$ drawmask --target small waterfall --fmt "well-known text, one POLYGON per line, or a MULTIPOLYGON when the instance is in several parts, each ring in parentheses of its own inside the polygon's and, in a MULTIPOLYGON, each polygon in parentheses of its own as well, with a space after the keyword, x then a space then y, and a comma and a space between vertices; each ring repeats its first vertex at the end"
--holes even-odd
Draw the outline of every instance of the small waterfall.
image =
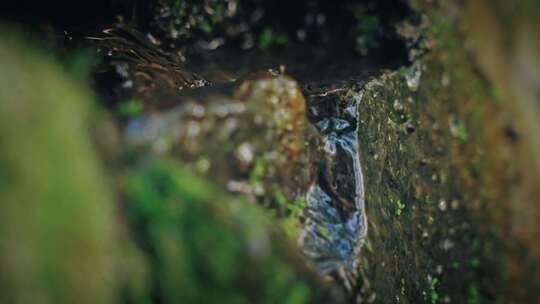
POLYGON ((355 286, 357 262, 360 250, 363 244, 367 231, 367 222, 365 213, 363 179, 358 150, 358 132, 357 107, 361 98, 360 94, 345 93, 341 90, 335 90, 329 93, 307 94, 308 104, 308 118, 318 131, 321 139, 322 156, 317 168, 318 172, 306 195, 307 206, 305 226, 298 242, 304 253, 315 265, 322 274, 334 276, 343 281, 346 288, 350 293, 355 286))

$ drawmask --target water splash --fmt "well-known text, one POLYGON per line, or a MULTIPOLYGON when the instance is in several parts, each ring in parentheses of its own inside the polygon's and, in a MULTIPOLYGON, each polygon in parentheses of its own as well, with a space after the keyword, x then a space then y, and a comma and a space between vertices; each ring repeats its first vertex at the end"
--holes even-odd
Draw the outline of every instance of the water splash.
POLYGON ((404 71, 403 75, 406 81, 407 85, 410 90, 415 91, 417 90, 420 84, 420 80, 422 73, 421 67, 419 66, 412 66, 410 67, 404 71))
POLYGON ((362 95, 344 94, 338 91, 331 94, 323 94, 311 95, 308 102, 309 110, 309 119, 319 133, 322 143, 322 156, 318 168, 318 172, 306 195, 307 206, 305 226, 299 240, 300 245, 305 255, 313 261, 317 269, 325 275, 336 276, 343 282, 348 291, 352 291, 356 284, 358 256, 367 232, 367 222, 365 213, 364 198, 363 177, 358 152, 358 136, 357 107, 362 95))

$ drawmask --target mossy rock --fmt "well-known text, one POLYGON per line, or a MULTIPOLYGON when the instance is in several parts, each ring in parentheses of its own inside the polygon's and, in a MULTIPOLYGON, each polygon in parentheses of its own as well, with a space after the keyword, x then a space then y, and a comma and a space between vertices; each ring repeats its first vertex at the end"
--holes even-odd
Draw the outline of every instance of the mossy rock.
POLYGON ((88 133, 88 117, 92 101, 89 93, 85 88, 70 80, 61 68, 52 63, 53 59, 39 52, 30 44, 22 42, 9 32, 1 31, 0 38, 0 151, 0 268, 0 303, 111 303, 115 286, 113 259, 115 247, 112 241, 113 232, 112 201, 111 193, 107 187, 88 133))
POLYGON ((148 300, 152 299, 168 303, 181 299, 187 303, 322 303, 330 300, 340 302, 339 292, 330 288, 305 266, 303 260, 293 246, 289 245, 285 235, 271 223, 267 214, 252 203, 241 199, 233 199, 192 174, 180 162, 170 159, 145 159, 123 176, 128 221, 137 242, 149 262, 150 268, 148 300))

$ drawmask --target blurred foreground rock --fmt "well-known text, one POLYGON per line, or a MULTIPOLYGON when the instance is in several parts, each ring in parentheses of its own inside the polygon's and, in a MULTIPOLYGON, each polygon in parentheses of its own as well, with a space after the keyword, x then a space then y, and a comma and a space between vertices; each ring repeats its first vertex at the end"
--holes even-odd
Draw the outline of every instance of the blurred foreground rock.
POLYGON ((265 213, 246 201, 230 197, 189 173, 180 162, 137 155, 115 178, 119 187, 116 197, 121 197, 121 204, 115 203, 112 193, 108 188, 113 180, 104 176, 90 139, 88 114, 94 111, 84 87, 73 83, 53 64, 54 60, 42 55, 9 34, 0 41, 0 58, 2 66, 0 90, 1 177, 0 190, 2 196, 0 262, 2 270, 0 285, 2 302, 19 303, 112 303, 116 302, 145 303, 151 302, 168 303, 183 301, 194 303, 224 302, 229 303, 314 303, 342 302, 341 292, 327 286, 305 266, 296 249, 289 245, 284 235, 269 222, 265 213))
POLYGON ((89 92, 86 88, 69 80, 59 66, 52 63, 53 59, 34 50, 31 44, 22 43, 10 32, 2 31, 0 42, 0 176, 0 275, 0 303, 112 303, 117 283, 114 273, 117 246, 113 242, 115 235, 113 196, 106 182, 89 135, 89 111, 93 107, 89 92))

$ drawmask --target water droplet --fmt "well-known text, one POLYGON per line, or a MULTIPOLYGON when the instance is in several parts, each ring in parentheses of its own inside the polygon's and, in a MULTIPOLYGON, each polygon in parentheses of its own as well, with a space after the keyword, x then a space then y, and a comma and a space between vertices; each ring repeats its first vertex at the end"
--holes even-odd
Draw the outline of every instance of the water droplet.
POLYGON ((238 146, 235 153, 235 157, 242 163, 247 166, 248 165, 252 162, 254 158, 254 154, 252 145, 248 142, 244 142, 238 146))
POLYGON ((403 111, 404 109, 404 107, 402 103, 397 99, 395 101, 394 99, 393 107, 395 111, 403 111))
POLYGON ((453 248, 454 246, 454 242, 449 239, 445 239, 441 244, 441 248, 446 251, 447 251, 453 248))
POLYGON ((403 74, 406 80, 407 85, 410 90, 415 91, 418 89, 420 82, 421 75, 422 73, 420 68, 416 66, 412 66, 407 69, 403 74))
POLYGON ((443 199, 442 198, 439 202, 438 206, 441 211, 445 211, 447 208, 447 202, 443 199))

